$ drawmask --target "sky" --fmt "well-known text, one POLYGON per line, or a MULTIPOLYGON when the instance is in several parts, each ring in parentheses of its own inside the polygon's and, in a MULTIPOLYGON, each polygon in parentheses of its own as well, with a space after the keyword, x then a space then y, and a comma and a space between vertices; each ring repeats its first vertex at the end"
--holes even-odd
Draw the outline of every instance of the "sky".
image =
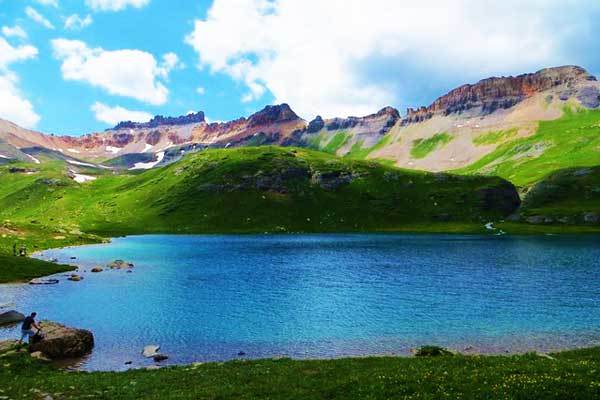
POLYGON ((78 135, 108 128, 123 120, 145 121, 157 114, 174 116, 202 110, 209 121, 223 121, 249 115, 269 104, 288 103, 302 118, 363 116, 390 104, 404 113, 406 108, 430 104, 434 99, 457 86, 491 76, 504 76, 536 71, 545 67, 572 64, 582 66, 595 75, 600 75, 600 1, 596 0, 364 0, 0 0, 0 118, 47 133, 78 135))

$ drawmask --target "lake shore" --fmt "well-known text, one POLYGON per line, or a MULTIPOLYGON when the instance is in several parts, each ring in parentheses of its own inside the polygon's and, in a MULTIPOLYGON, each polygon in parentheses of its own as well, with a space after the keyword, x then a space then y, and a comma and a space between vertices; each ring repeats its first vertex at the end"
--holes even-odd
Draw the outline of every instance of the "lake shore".
POLYGON ((332 360, 315 360, 267 359, 251 361, 240 360, 221 363, 201 363, 155 370, 136 369, 123 372, 64 372, 22 354, 0 355, 0 362, 5 365, 0 370, 0 395, 17 398, 36 396, 66 399, 94 398, 103 399, 210 399, 221 398, 250 399, 260 398, 283 399, 339 399, 362 398, 378 399, 399 398, 423 399, 438 398, 528 398, 588 400, 600 396, 600 383, 597 372, 600 367, 600 346, 545 355, 531 354, 511 356, 490 356, 390 357, 347 358, 332 360))

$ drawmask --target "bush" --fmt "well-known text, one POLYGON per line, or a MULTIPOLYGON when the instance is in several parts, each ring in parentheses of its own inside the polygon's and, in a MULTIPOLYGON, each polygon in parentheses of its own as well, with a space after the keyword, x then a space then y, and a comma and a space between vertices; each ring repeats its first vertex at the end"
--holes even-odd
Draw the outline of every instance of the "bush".
POLYGON ((427 346, 423 346, 418 349, 415 354, 416 357, 427 357, 448 356, 452 356, 453 353, 446 349, 438 346, 428 345, 427 346))

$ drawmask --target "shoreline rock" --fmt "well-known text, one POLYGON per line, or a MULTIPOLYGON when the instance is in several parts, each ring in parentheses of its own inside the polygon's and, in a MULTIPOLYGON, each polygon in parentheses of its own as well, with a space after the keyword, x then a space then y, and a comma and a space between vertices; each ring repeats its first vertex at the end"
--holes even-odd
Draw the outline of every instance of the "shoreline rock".
POLYGON ((59 323, 48 321, 43 321, 39 324, 42 329, 43 337, 41 340, 30 344, 29 348, 30 354, 39 351, 46 357, 53 360, 56 359, 73 358, 80 357, 89 353, 92 351, 94 344, 93 334, 88 330, 67 327, 59 323))
POLYGON ((14 310, 10 310, 5 312, 0 313, 0 326, 11 325, 18 323, 24 320, 25 319, 25 315, 18 312, 14 310))

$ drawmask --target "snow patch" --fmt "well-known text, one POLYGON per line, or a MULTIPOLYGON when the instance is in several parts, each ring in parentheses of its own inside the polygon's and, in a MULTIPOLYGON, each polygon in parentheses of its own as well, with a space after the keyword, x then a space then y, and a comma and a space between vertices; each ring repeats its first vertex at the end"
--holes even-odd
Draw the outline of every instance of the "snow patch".
POLYGON ((84 183, 90 181, 92 181, 96 179, 96 177, 88 175, 80 174, 77 173, 71 170, 70 172, 71 172, 73 176, 72 179, 79 183, 84 183))
POLYGON ((114 154, 116 154, 122 150, 121 148, 110 146, 106 146, 106 151, 110 152, 114 154))
POLYGON ((66 150, 73 153, 79 153, 81 152, 75 149, 70 148, 66 150))
POLYGON ((0 158, 8 159, 10 158, 4 155, 0 154, 0 158))
POLYGON ((129 168, 129 170, 142 169, 150 169, 152 168, 161 162, 164 158, 165 153, 166 152, 162 151, 156 154, 158 160, 154 161, 145 163, 139 162, 141 163, 135 163, 133 167, 129 168))
POLYGON ((39 164, 40 164, 40 161, 36 158, 31 155, 27 154, 26 154, 34 163, 39 164))
POLYGON ((146 143, 144 148, 142 152, 145 152, 143 153, 147 152, 153 148, 153 146, 149 144, 146 143))
POLYGON ((96 165, 91 164, 77 161, 76 160, 66 159, 66 160, 69 164, 82 166, 86 166, 96 168, 96 165))

